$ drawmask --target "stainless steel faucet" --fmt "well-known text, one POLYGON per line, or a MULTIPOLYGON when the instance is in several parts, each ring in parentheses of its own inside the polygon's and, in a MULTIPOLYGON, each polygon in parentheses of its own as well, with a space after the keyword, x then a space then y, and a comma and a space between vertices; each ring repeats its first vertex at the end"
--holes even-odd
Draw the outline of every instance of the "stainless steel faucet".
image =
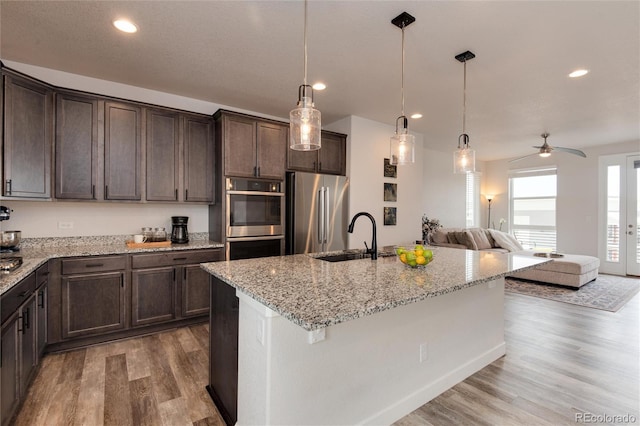
POLYGON ((366 253, 371 255, 371 260, 376 260, 378 256, 377 251, 377 235, 376 224, 375 220, 372 215, 366 212, 359 212, 352 218, 351 222, 348 227, 348 232, 353 234, 354 225, 357 218, 361 216, 366 216, 371 220, 372 224, 372 237, 371 250, 367 245, 366 241, 364 242, 366 249, 366 253))

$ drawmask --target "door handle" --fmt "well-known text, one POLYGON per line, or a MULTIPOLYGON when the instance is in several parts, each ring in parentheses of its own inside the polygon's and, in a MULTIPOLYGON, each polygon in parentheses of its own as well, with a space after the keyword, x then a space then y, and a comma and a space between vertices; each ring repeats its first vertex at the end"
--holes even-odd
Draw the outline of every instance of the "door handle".
POLYGON ((12 181, 13 180, 10 179, 6 180, 6 191, 7 195, 11 195, 12 189, 12 181))
POLYGON ((329 227, 330 219, 330 214, 329 193, 329 187, 324 187, 325 205, 325 215, 324 236, 324 241, 322 241, 326 244, 328 240, 329 227))
POLYGON ((318 242, 321 243, 323 242, 324 228, 325 219, 324 218, 325 209, 324 206, 323 187, 322 186, 318 192, 318 206, 317 210, 318 214, 317 222, 318 232, 318 242))

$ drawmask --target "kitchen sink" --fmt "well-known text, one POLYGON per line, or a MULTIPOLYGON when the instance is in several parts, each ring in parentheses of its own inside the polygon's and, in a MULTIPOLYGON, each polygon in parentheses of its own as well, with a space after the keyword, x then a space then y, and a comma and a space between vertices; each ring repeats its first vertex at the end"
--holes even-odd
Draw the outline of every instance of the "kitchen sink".
MULTIPOLYGON (((355 251, 351 250, 338 253, 330 254, 322 256, 316 257, 314 258, 321 260, 331 262, 338 262, 370 258, 370 254, 367 254, 362 251, 355 251)), ((395 254, 391 251, 382 251, 378 253, 378 257, 384 257, 395 256, 395 254)))

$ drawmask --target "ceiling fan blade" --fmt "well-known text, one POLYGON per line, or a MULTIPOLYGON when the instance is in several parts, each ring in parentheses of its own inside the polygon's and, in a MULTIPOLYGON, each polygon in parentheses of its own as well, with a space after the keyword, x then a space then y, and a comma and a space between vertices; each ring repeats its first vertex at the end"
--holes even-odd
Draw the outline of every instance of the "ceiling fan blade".
POLYGON ((534 148, 539 149, 543 148, 543 146, 531 146, 534 148))
POLYGON ((519 161, 526 158, 539 155, 539 153, 535 153, 531 154, 516 158, 508 161, 510 163, 514 162, 519 161))
POLYGON ((558 147, 553 147, 553 149, 558 151, 570 153, 586 158, 586 154, 583 151, 575 149, 570 148, 558 147))

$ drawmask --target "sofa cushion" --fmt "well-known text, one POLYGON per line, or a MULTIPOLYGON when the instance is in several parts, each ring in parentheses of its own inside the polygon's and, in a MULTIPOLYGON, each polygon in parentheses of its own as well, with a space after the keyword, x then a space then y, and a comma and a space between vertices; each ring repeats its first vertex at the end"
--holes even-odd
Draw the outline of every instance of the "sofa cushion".
POLYGON ((435 243, 436 244, 442 244, 449 243, 448 238, 448 232, 443 230, 438 229, 431 234, 431 242, 435 243))
POLYGON ((474 250, 479 250, 470 231, 466 230, 464 231, 459 231, 451 233, 449 235, 453 234, 457 240, 457 244, 461 244, 465 245, 467 249, 474 250))
POLYGON ((499 248, 499 247, 496 243, 493 237, 492 237, 489 229, 484 229, 485 234, 492 248, 499 248))
POLYGON ((524 249, 517 240, 511 235, 507 233, 491 229, 489 231, 491 235, 495 241, 498 247, 507 249, 512 252, 515 251, 520 251, 524 249))
POLYGON ((484 230, 480 229, 472 229, 468 232, 470 232, 476 245, 478 250, 490 249, 492 246, 488 239, 484 230))

